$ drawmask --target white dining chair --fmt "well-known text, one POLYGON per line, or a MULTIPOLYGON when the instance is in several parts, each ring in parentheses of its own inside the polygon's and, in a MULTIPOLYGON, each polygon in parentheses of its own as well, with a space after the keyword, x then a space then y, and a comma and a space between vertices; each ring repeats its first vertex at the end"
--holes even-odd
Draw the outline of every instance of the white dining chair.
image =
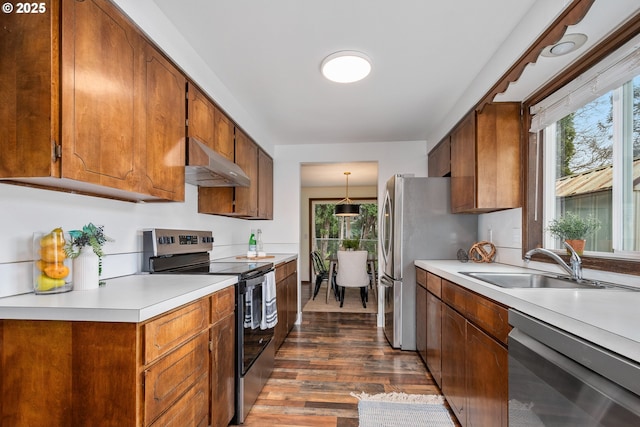
POLYGON ((363 306, 365 309, 368 298, 368 287, 370 283, 370 276, 367 269, 367 258, 368 254, 367 251, 337 251, 338 261, 338 270, 336 278, 336 284, 340 290, 340 308, 344 303, 345 288, 350 287, 359 287, 363 306))

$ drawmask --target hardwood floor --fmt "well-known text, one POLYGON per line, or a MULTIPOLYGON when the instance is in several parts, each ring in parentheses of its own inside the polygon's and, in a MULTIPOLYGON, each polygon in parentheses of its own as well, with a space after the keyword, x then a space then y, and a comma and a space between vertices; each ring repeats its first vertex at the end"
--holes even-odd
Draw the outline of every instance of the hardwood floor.
POLYGON ((276 355, 275 369, 245 421, 244 426, 250 427, 277 426, 358 426, 357 400, 350 393, 366 392, 371 394, 396 391, 412 394, 439 394, 439 390, 416 352, 394 350, 388 345, 381 328, 376 328, 376 314, 330 313, 304 313, 302 324, 295 326, 276 355))

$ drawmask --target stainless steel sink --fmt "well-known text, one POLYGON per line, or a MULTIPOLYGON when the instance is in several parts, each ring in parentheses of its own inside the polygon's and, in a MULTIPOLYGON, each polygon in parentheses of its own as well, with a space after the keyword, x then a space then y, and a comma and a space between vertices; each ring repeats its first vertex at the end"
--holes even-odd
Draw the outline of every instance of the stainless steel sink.
POLYGON ((635 291, 640 290, 635 288, 603 282, 586 280, 579 282, 572 279, 568 276, 548 274, 532 273, 492 272, 459 272, 462 274, 505 288, 532 288, 571 289, 609 289, 630 290, 635 291))

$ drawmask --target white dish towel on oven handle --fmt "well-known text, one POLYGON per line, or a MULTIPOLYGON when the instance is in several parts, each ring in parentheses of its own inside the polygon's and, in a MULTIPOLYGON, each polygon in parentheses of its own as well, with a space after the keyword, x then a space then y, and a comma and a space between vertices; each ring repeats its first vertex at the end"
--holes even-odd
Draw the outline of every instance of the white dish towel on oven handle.
POLYGON ((278 321, 276 294, 276 287, 275 272, 271 271, 266 274, 265 281, 263 284, 262 313, 261 326, 260 324, 261 329, 269 329, 275 327, 278 321))

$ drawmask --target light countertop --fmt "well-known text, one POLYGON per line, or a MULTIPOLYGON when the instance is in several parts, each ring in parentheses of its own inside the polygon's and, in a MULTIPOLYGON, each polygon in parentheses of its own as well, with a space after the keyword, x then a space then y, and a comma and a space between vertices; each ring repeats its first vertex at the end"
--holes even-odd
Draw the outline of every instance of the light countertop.
POLYGON ((267 253, 268 258, 248 259, 242 256, 243 255, 215 259, 212 261, 229 262, 272 262, 276 266, 279 264, 291 261, 297 259, 297 254, 293 253, 267 253))
MULTIPOLYGON (((0 319, 120 322, 141 322, 229 286, 237 284, 237 276, 206 275, 150 274, 143 273, 106 280, 106 285, 95 290, 83 291, 73 291, 59 294, 39 295, 32 293, 8 297, 0 298, 0 319)), ((259 261, 271 262, 276 265, 297 259, 297 254, 293 253, 269 254, 274 257, 259 261)), ((213 260, 228 262, 255 262, 255 260, 240 259, 235 256, 213 260)))
POLYGON ((111 322, 141 322, 185 304, 237 283, 237 276, 162 274, 139 274, 105 280, 106 285, 94 290, 74 291, 65 293, 44 295, 29 294, 0 298, 0 319, 86 321, 111 322))
POLYGON ((495 286, 459 273, 464 271, 509 272, 530 272, 535 270, 494 263, 462 263, 458 261, 442 260, 416 260, 415 265, 491 299, 576 335, 635 361, 640 363, 640 292, 610 289, 517 289, 495 286))

